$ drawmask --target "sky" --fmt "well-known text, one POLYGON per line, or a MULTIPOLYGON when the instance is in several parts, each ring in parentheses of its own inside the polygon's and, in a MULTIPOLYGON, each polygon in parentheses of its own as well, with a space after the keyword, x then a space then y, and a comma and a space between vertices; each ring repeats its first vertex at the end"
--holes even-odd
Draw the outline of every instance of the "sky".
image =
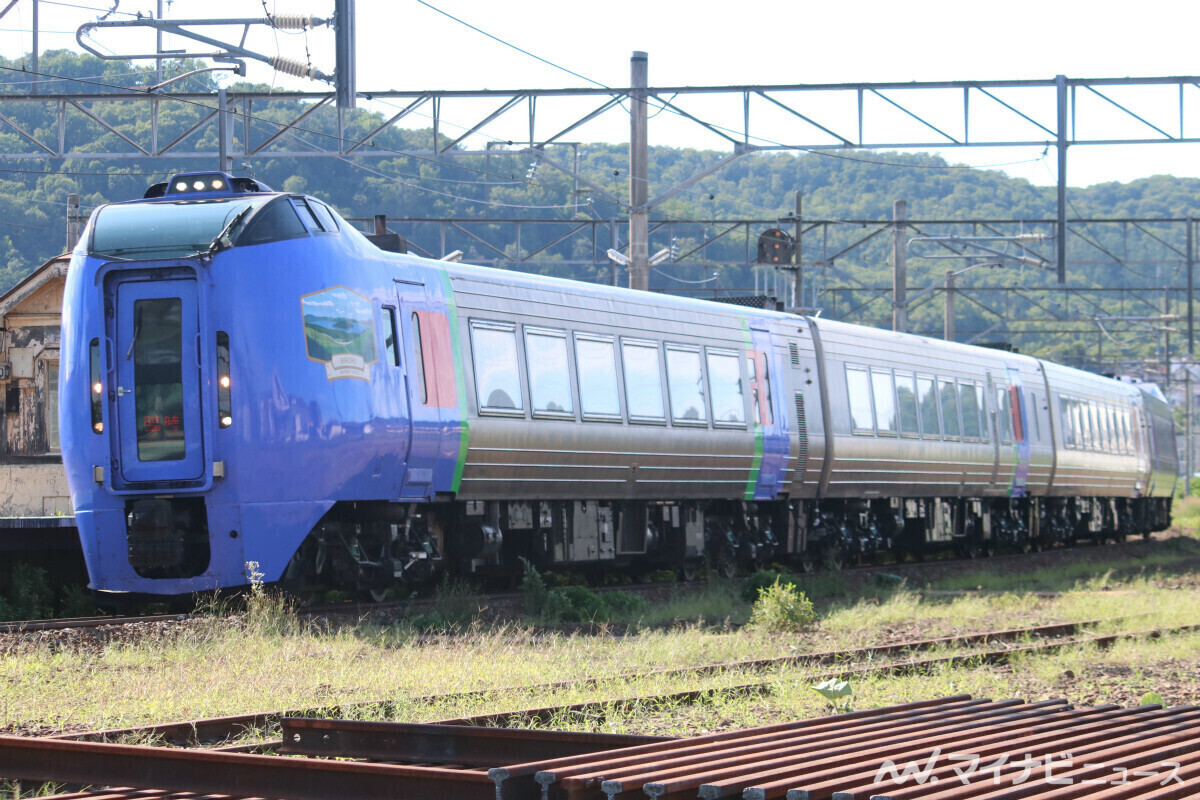
MULTIPOLYGON (((650 86, 682 86, 964 80, 1052 79, 1056 74, 1089 78, 1200 75, 1200 55, 1195 43, 1200 4, 1143 0, 1135 5, 1104 0, 1014 0, 1001 4, 922 0, 901 4, 864 0, 852 4, 746 1, 731 4, 653 0, 608 0, 604 3, 458 0, 357 0, 358 90, 538 89, 628 85, 631 51, 648 52, 650 86)), ((1079 186, 1165 174, 1200 178, 1200 145, 1164 144, 1133 147, 1073 147, 1069 157, 1069 184, 1079 186)), ((165 18, 263 17, 264 11, 331 16, 334 0, 163 0, 165 18)), ((1054 151, 1036 148, 961 148, 940 152, 948 161, 998 169, 1040 185, 1052 185, 1057 177, 1054 151)), ((78 48, 74 30, 112 7, 113 0, 40 0, 41 49, 78 48)), ((316 68, 333 72, 333 33, 326 27, 303 34, 275 32, 263 27, 250 30, 248 48, 305 61, 306 47, 316 68)), ((650 144, 728 149, 728 144, 669 114, 650 122, 650 144)), ((33 0, 19 0, 0 21, 0 55, 17 59, 30 50, 33 0)), ((1178 94, 1134 89, 1114 96, 1144 114, 1178 126, 1178 94)), ((153 34, 96 33, 97 47, 117 53, 154 51, 153 34)), ((614 115, 575 134, 581 140, 628 141, 628 123, 614 115)), ((247 78, 285 89, 322 90, 325 85, 280 75, 253 61, 247 78)), ((495 99, 443 107, 443 118, 469 126, 495 108, 495 99)), ((1200 137, 1200 86, 1185 92, 1185 130, 1200 137)), ((136 12, 154 12, 157 0, 120 0, 111 20, 128 20, 136 12)), ((951 119, 961 115, 961 98, 930 98, 923 110, 951 119)), ((527 128, 526 111, 517 107, 492 134, 502 137, 527 128)), ((741 108, 693 107, 731 128, 740 121, 741 108)), ((537 109, 547 125, 573 114, 544 104, 537 109)), ((1128 124, 1097 110, 1094 124, 1128 124)), ((203 47, 169 38, 164 47, 203 47)), ((239 35, 235 29, 209 29, 232 39, 239 35)), ((896 117, 898 129, 911 122, 896 117)))

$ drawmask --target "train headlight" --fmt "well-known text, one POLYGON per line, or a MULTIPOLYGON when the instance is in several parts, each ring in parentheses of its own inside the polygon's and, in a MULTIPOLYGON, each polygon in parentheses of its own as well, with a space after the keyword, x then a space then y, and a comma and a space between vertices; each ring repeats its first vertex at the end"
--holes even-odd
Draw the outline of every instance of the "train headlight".
POLYGON ((214 190, 220 190, 225 188, 224 181, 218 178, 216 178, 211 181, 211 188, 214 190))
POLYGON ((230 386, 231 386, 229 337, 227 332, 218 331, 216 335, 218 412, 219 427, 223 429, 231 426, 233 422, 230 386))
POLYGON ((192 188, 197 191, 201 191, 205 190, 206 186, 205 182, 202 180, 197 180, 192 183, 192 188))
POLYGON ((90 398, 90 417, 93 431, 97 434, 103 433, 103 424, 102 420, 103 410, 102 406, 103 384, 101 377, 100 348, 98 339, 92 339, 89 345, 89 358, 91 393, 90 398))
POLYGON ((177 181, 174 187, 176 192, 186 192, 188 189, 188 184, 184 181, 177 181))

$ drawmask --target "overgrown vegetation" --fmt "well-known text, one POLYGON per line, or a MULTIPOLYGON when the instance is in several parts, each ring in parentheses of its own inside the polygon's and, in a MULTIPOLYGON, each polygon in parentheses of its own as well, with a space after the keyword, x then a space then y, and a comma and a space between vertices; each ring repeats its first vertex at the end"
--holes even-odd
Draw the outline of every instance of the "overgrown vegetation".
POLYGON ((812 602, 790 582, 784 583, 778 576, 772 584, 759 590, 748 624, 750 628, 770 633, 782 633, 799 632, 813 624, 817 618, 812 602))
MULTIPOLYGON (((260 710, 338 705, 362 719, 380 715, 375 706, 353 706, 364 701, 392 700, 395 720, 427 721, 487 712, 765 682, 766 695, 716 694, 696 704, 615 704, 601 716, 565 715, 546 724, 577 729, 672 734, 748 726, 846 709, 850 696, 825 698, 812 689, 830 677, 817 667, 781 666, 763 672, 740 667, 702 676, 670 673, 673 668, 852 648, 872 644, 1074 620, 1115 619, 1094 632, 1138 631, 1194 623, 1200 583, 1191 572, 1197 555, 1186 542, 1148 544, 1126 560, 1162 562, 1139 575, 1117 562, 1097 568, 1108 576, 1077 579, 1067 569, 1041 578, 1058 594, 1047 596, 1023 592, 944 594, 921 587, 881 588, 866 580, 812 600, 813 622, 801 631, 768 637, 740 626, 751 619, 752 606, 741 599, 742 584, 711 580, 699 588, 681 586, 660 602, 608 614, 640 620, 614 638, 601 625, 549 631, 528 609, 524 623, 486 624, 477 618, 479 597, 470 586, 444 584, 434 608, 460 623, 420 629, 403 621, 381 625, 375 616, 337 626, 299 622, 266 587, 255 587, 243 597, 213 601, 210 614, 145 634, 74 643, 60 638, 0 637, 0 732, 45 733, 71 727, 115 727, 260 710), (419 698, 457 692, 456 698, 429 702, 419 698), (521 687, 575 681, 560 689, 521 687)), ((912 677, 864 675, 853 682, 854 709, 957 693, 1036 700, 1064 696, 1075 702, 1134 704, 1153 691, 1169 704, 1180 704, 1199 689, 1200 634, 1121 640, 1106 651, 1085 645, 1053 655, 1022 656, 1009 670, 975 666, 943 669, 912 677)), ((526 569, 525 600, 541 598, 543 613, 569 601, 583 619, 599 619, 598 595, 611 608, 607 593, 547 586, 535 569, 526 569)), ((789 576, 766 585, 764 593, 804 592, 811 576, 789 576)), ((962 579, 982 582, 996 567, 982 562, 962 579)), ((1014 584, 1024 570, 1005 567, 1014 584)))
POLYGON ((534 624, 551 625, 563 623, 579 623, 638 622, 647 609, 647 603, 639 596, 625 591, 611 591, 600 594, 583 586, 571 585, 548 589, 545 577, 527 559, 522 559, 524 574, 521 586, 527 616, 534 624))

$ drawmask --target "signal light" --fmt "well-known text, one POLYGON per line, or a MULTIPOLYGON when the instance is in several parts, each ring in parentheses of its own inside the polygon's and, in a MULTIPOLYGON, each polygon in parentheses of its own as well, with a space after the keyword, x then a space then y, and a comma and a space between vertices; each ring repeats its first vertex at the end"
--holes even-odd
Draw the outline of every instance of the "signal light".
POLYGON ((757 263, 778 265, 791 263, 795 248, 793 239, 788 233, 776 228, 772 228, 759 235, 757 263))

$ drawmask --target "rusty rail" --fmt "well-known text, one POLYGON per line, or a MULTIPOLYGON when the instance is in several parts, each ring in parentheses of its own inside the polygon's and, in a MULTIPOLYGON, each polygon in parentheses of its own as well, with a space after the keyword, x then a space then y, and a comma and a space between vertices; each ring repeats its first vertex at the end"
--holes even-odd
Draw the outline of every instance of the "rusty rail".
POLYGON ((1014 798, 1033 800, 1164 800, 1200 796, 1200 707, 1073 707, 1061 699, 1028 704, 1017 700, 995 701, 959 696, 683 739, 372 723, 285 720, 285 731, 293 735, 287 757, 0 737, 0 775, 119 788, 57 796, 51 800, 171 800, 183 793, 293 800, 439 798, 470 800, 680 800, 699 797, 703 800, 954 800, 1014 798), (517 760, 483 771, 486 764, 517 760), (425 763, 376 763, 381 760, 425 763))

